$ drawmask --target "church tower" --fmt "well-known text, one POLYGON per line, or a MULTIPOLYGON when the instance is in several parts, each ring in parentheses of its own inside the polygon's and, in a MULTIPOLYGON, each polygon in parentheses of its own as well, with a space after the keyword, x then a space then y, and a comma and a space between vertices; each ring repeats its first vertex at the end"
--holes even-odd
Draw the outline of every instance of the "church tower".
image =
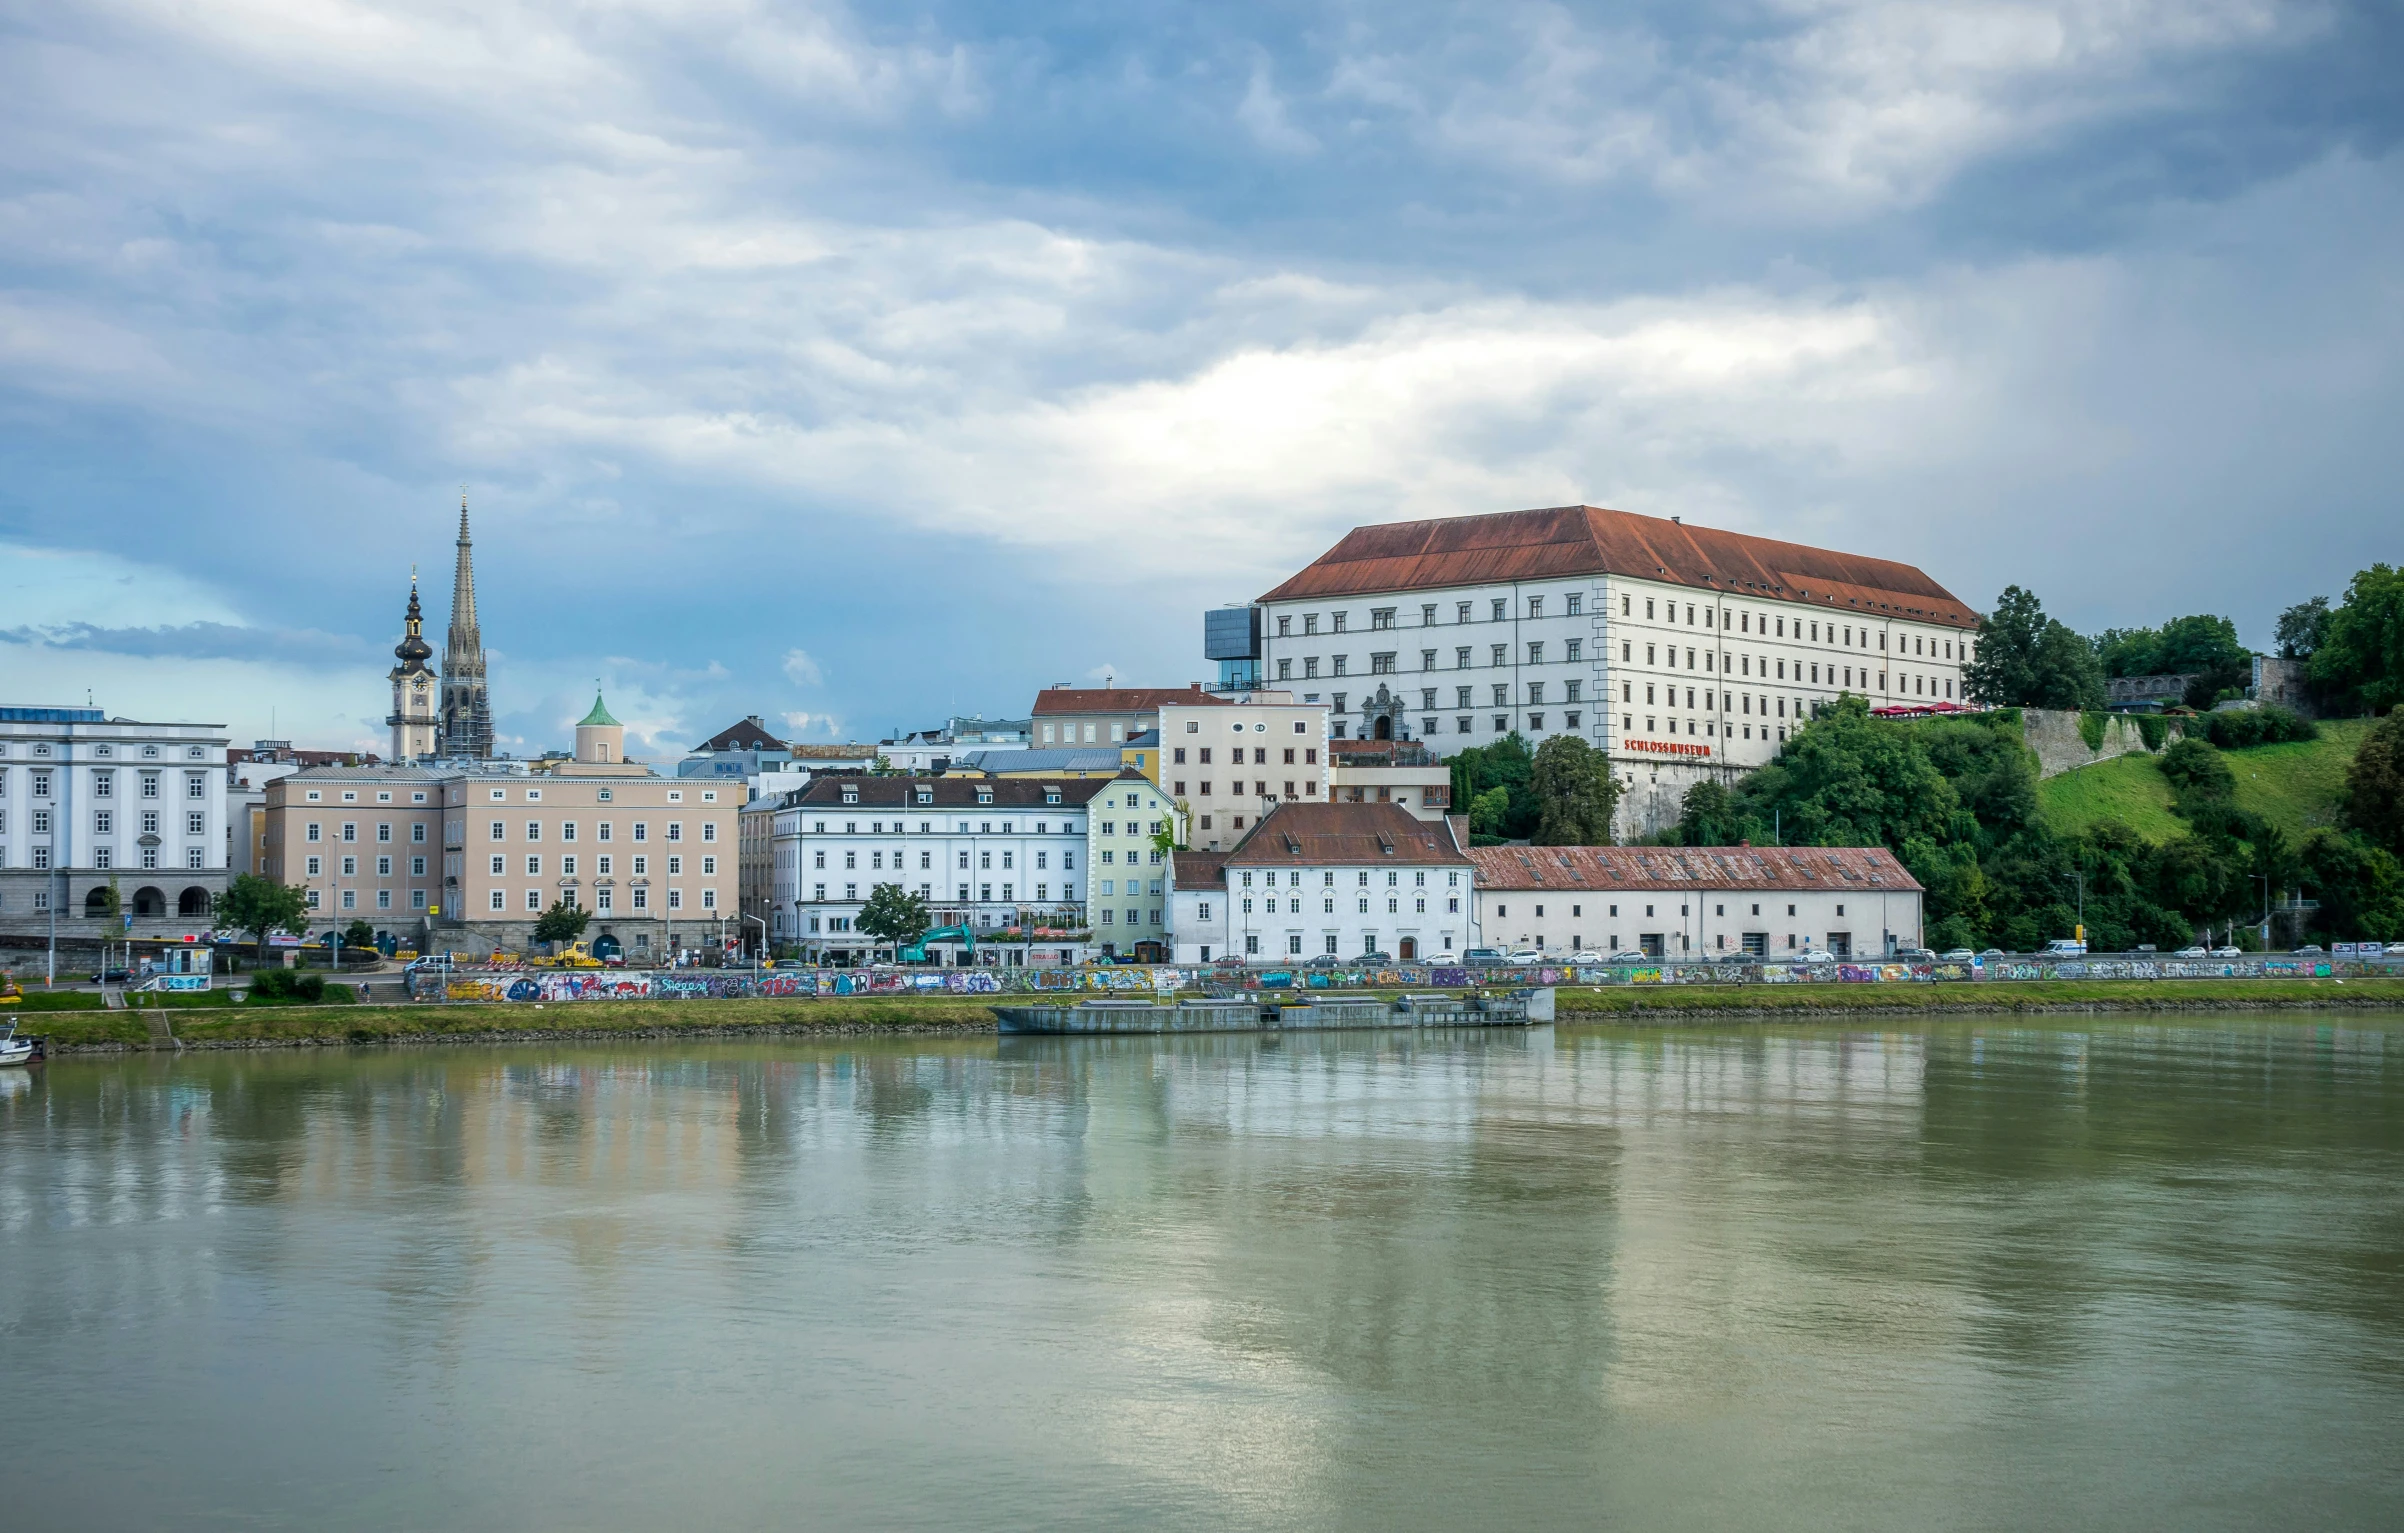
POLYGON ((453 601, 443 658, 441 689, 441 755, 447 758, 486 759, 493 754, 493 729, 476 603, 468 509, 463 494, 457 543, 453 601))
POLYGON ((436 754, 439 728, 436 700, 437 679, 426 662, 433 652, 422 636, 422 614, 414 569, 405 619, 405 636, 394 651, 399 663, 389 674, 392 690, 392 709, 387 721, 391 729, 391 761, 404 764, 436 754))

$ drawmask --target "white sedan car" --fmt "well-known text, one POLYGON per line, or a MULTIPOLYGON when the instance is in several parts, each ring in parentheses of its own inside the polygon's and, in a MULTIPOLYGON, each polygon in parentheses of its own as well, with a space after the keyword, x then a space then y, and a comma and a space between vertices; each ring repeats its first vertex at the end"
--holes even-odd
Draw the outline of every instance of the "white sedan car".
POLYGON ((1522 949, 1509 952, 1505 959, 1506 963, 1519 966, 1535 965, 1543 962, 1543 953, 1534 949, 1522 949))
POLYGON ((2243 956, 2243 952, 2240 948, 2233 946, 2221 946, 2211 950, 2210 956, 2221 958, 2234 958, 2243 956))
POLYGON ((1800 955, 1800 961, 1808 963, 1831 963, 1837 961, 1833 953, 1825 950, 1807 950, 1800 955))
POLYGON ((1604 955, 1597 951, 1589 950, 1583 950, 1571 953, 1569 961, 1575 964, 1598 964, 1605 961, 1604 955))
POLYGON ((2179 949, 2172 956, 2187 959, 2210 957, 2210 951, 2205 947, 2198 945, 2179 949))

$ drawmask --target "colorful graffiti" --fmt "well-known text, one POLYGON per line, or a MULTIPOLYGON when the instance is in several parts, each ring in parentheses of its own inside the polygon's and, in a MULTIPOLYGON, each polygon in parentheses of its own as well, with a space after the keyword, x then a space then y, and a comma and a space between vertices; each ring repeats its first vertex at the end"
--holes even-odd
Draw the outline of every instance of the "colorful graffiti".
POLYGON ((1667 985, 1982 983, 2093 979, 2138 980, 2404 976, 2404 960, 2356 960, 2279 956, 2224 960, 2096 959, 2055 962, 2011 958, 1957 962, 1850 961, 1824 964, 1664 962, 1622 966, 1538 966, 1477 969, 1407 965, 1374 968, 1233 970, 1125 966, 1079 969, 673 971, 417 970, 410 979, 411 999, 434 1002, 567 1002, 583 1000, 781 998, 1144 992, 1167 994, 1191 990, 1389 990, 1582 985, 1600 987, 1667 985))

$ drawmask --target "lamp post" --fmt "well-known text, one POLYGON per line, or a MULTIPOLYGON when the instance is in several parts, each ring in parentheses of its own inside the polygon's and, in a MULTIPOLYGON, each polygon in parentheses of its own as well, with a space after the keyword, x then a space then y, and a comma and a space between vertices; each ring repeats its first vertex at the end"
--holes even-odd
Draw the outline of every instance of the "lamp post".
POLYGON ((761 948, 754 956, 753 967, 755 971, 760 967, 760 959, 765 956, 765 952, 769 939, 769 930, 766 921, 761 917, 746 913, 740 918, 759 926, 761 933, 761 948))

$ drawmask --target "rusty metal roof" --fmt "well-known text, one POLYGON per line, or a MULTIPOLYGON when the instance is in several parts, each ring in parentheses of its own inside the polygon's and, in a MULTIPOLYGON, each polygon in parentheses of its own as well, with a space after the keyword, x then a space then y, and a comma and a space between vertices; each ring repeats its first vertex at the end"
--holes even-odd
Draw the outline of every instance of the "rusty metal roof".
POLYGON ((1799 602, 1849 613, 1960 628, 1976 627, 1975 609, 1911 565, 1582 505, 1355 528, 1312 564, 1261 598, 1261 602, 1409 592, 1443 587, 1611 574, 1685 585, 1734 597, 1799 602))
POLYGON ((1448 823, 1423 821, 1394 803, 1280 803, 1259 819, 1226 856, 1226 866, 1417 864, 1468 865, 1468 856, 1461 850, 1448 823))
POLYGON ((1076 688, 1061 686, 1047 687, 1039 692, 1033 707, 1033 715, 1142 714, 1156 713, 1163 704, 1210 706, 1233 706, 1228 699, 1203 691, 1199 682, 1183 688, 1076 688))
POLYGON ((1669 889, 1854 890, 1865 892, 1920 892, 1922 887, 1885 847, 1844 848, 1500 846, 1470 849, 1480 888, 1511 890, 1584 889, 1607 891, 1669 889))

